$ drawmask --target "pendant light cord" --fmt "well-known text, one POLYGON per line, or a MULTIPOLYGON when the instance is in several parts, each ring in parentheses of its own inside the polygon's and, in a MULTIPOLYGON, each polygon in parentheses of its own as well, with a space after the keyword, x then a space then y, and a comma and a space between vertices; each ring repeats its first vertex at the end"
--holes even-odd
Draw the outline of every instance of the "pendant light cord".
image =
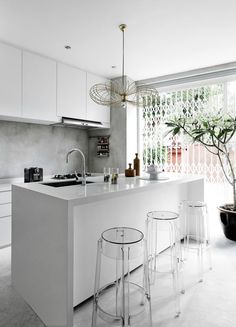
POLYGON ((123 58, 122 63, 122 78, 123 88, 124 86, 124 77, 125 67, 124 69, 125 62, 125 58, 124 54, 125 48, 124 33, 124 29, 122 30, 123 36, 123 56, 122 60, 123 58))
POLYGON ((126 27, 126 25, 125 24, 121 24, 120 26, 119 24, 119 27, 122 32, 122 47, 123 51, 122 56, 122 80, 123 92, 125 89, 125 75, 124 77, 125 71, 125 42, 124 31, 126 27))

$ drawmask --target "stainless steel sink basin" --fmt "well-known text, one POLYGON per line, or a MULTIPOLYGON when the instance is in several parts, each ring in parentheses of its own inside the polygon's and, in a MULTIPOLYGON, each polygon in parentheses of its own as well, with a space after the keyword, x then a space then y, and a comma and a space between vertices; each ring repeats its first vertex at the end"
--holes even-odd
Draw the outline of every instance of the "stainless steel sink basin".
MULTIPOLYGON (((54 187, 62 187, 76 185, 82 185, 82 181, 71 180, 69 181, 54 182, 44 183, 41 184, 49 186, 54 187)), ((90 181, 86 181, 86 184, 90 184, 95 182, 90 181)))

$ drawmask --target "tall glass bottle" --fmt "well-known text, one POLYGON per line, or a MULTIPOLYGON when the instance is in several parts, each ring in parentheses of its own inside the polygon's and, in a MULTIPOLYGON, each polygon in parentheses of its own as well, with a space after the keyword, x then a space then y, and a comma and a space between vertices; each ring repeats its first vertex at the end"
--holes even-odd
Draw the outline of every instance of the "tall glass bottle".
POLYGON ((140 159, 138 157, 138 153, 135 153, 135 157, 136 156, 133 161, 134 168, 136 171, 136 176, 140 176, 140 159))

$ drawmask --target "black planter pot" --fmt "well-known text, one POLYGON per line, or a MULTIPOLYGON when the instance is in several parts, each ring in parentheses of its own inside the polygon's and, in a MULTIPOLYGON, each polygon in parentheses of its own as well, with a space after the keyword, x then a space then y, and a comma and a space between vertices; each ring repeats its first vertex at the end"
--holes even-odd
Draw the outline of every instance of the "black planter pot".
POLYGON ((236 211, 232 211, 226 209, 222 206, 218 208, 220 213, 220 217, 221 223, 223 230, 225 237, 233 241, 236 241, 236 211))

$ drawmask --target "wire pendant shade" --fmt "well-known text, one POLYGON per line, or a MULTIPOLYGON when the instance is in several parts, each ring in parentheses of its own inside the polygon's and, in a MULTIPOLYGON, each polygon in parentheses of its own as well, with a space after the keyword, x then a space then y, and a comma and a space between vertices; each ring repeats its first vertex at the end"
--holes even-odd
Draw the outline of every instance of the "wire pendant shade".
POLYGON ((157 90, 153 88, 148 88, 144 87, 137 89, 135 82, 124 74, 124 31, 126 27, 125 23, 118 26, 122 32, 123 36, 123 42, 122 65, 122 76, 109 82, 102 84, 96 84, 90 88, 90 96, 92 100, 98 104, 107 106, 112 105, 116 105, 120 104, 125 109, 128 103, 139 106, 143 106, 147 102, 147 98, 152 99, 159 97, 157 90))

